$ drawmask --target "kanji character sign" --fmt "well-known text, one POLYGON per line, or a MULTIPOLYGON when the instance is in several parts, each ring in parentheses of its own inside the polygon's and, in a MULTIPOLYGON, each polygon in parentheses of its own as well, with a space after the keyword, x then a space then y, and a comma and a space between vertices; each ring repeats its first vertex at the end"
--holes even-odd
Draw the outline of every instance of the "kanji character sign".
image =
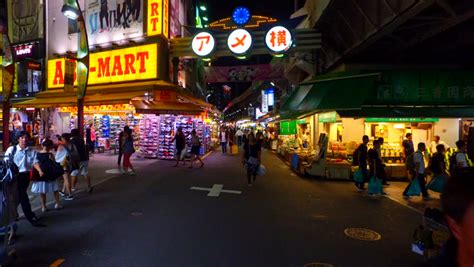
POLYGON ((292 47, 293 41, 291 33, 287 28, 280 26, 276 26, 272 28, 266 33, 265 40, 265 42, 270 52, 275 53, 277 54, 286 52, 286 51, 292 47))
POLYGON ((192 48, 195 54, 201 57, 205 57, 210 55, 213 51, 215 47, 215 40, 213 36, 208 32, 201 32, 197 34, 196 34, 192 40, 192 48))
POLYGON ((246 53, 249 50, 252 45, 252 37, 250 33, 246 30, 244 29, 237 29, 230 33, 230 34, 228 38, 227 43, 229 50, 233 53, 237 55, 241 55, 246 53))

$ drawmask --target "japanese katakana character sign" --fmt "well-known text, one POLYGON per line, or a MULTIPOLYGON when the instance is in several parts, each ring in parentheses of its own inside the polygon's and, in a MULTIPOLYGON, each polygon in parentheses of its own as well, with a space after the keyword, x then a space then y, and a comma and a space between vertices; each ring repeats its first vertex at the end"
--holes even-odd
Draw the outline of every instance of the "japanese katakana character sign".
POLYGON ((276 26, 272 28, 266 33, 265 40, 265 42, 268 48, 272 53, 279 54, 283 53, 290 49, 293 43, 293 41, 291 33, 287 28, 280 26, 276 26))
POLYGON ((244 29, 237 29, 230 33, 230 34, 228 38, 227 43, 229 50, 233 53, 237 55, 242 55, 246 53, 250 48, 252 45, 252 37, 250 33, 246 30, 244 29))
POLYGON ((201 57, 205 57, 210 55, 213 51, 215 47, 215 40, 213 36, 208 32, 201 32, 197 34, 196 34, 192 40, 192 48, 195 54, 201 57))

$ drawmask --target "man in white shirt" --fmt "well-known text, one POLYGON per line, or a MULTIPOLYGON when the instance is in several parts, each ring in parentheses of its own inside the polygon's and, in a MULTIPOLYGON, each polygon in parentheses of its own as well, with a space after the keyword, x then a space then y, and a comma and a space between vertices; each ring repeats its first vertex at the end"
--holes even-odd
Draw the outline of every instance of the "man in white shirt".
MULTIPOLYGON (((424 154, 422 154, 426 151, 426 147, 425 143, 420 142, 418 145, 418 150, 414 153, 413 158, 413 160, 415 164, 415 171, 413 180, 414 179, 418 179, 422 195, 424 200, 429 200, 431 199, 428 193, 426 188, 425 173, 425 169, 424 154)), ((407 199, 411 198, 407 195, 407 193, 410 187, 411 183, 409 183, 403 193, 403 198, 407 199)))
POLYGON ((440 140, 440 136, 436 135, 437 136, 434 136, 433 140, 430 145, 430 153, 432 154, 436 153, 437 149, 436 150, 437 145, 444 145, 445 149, 445 151, 447 151, 449 147, 445 142, 440 140))
POLYGON ((236 133, 235 135, 237 136, 237 140, 238 146, 241 146, 242 144, 242 138, 244 134, 242 130, 239 128, 236 133))
POLYGON ((32 211, 27 191, 29 186, 30 180, 30 173, 32 168, 36 168, 41 176, 44 175, 39 166, 37 158, 37 153, 34 149, 27 146, 29 136, 26 131, 19 131, 16 136, 16 140, 18 141, 18 145, 11 146, 6 150, 5 155, 5 160, 10 160, 11 157, 13 161, 17 166, 19 170, 18 183, 18 195, 20 203, 22 207, 23 212, 27 220, 34 226, 41 226, 38 223, 38 218, 32 211))

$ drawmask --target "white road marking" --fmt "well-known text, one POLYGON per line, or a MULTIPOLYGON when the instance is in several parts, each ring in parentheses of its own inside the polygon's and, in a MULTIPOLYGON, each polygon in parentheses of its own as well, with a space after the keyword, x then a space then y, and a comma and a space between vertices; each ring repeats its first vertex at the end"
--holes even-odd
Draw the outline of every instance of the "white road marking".
POLYGON ((220 196, 221 193, 240 194, 242 193, 241 191, 231 190, 223 190, 223 185, 221 184, 214 184, 212 188, 197 187, 193 187, 189 188, 192 190, 205 191, 209 191, 208 195, 206 196, 211 197, 216 197, 220 196))

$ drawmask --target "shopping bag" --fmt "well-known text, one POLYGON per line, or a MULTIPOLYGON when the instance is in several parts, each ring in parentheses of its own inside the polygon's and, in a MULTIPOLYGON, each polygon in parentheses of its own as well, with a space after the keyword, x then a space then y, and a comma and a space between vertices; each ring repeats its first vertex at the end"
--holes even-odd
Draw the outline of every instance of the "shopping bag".
POLYGON ((231 154, 233 155, 237 155, 239 153, 238 148, 238 146, 232 146, 232 149, 231 154))
POLYGON ((444 175, 439 175, 437 176, 436 176, 428 183, 427 188, 435 192, 441 193, 443 192, 447 177, 444 175))
POLYGON ((264 165, 260 164, 257 170, 257 175, 260 176, 264 176, 266 173, 266 167, 264 165))
POLYGON ((354 175, 354 181, 358 183, 364 182, 364 174, 362 170, 359 170, 355 172, 354 175))
POLYGON ((371 194, 380 194, 383 192, 382 181, 382 180, 374 176, 370 179, 368 186, 368 193, 371 194))
POLYGON ((421 193, 421 188, 419 182, 417 178, 414 178, 411 182, 408 190, 406 194, 408 196, 419 196, 421 193))

